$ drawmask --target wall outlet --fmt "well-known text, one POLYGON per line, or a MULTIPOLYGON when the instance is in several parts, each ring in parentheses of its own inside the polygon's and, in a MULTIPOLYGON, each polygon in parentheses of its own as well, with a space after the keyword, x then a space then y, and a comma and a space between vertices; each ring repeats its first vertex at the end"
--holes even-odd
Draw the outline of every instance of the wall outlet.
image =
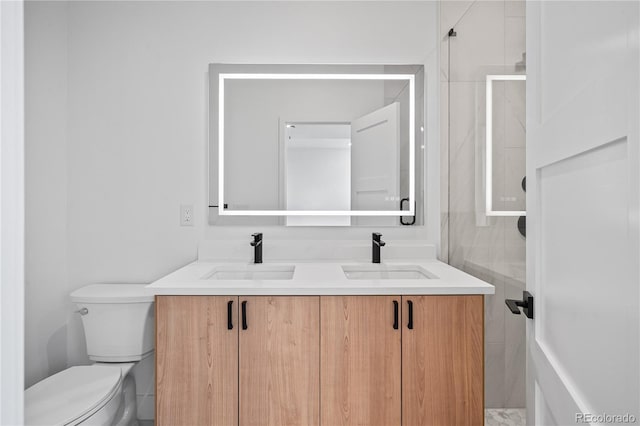
POLYGON ((194 214, 193 205, 188 205, 184 204, 180 206, 180 225, 183 226, 193 226, 194 218, 194 214))

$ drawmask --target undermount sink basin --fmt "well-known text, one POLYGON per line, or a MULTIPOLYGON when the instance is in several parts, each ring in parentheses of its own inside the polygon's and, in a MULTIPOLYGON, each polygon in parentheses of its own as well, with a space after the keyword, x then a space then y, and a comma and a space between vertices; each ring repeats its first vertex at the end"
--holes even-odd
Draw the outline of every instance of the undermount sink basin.
POLYGON ((342 268, 347 279, 357 280, 400 279, 433 279, 437 277, 421 267, 416 265, 343 265, 342 268))
POLYGON ((295 266, 287 265, 271 265, 249 264, 247 265, 230 265, 217 267, 205 278, 215 280, 288 280, 292 279, 295 270, 295 266))

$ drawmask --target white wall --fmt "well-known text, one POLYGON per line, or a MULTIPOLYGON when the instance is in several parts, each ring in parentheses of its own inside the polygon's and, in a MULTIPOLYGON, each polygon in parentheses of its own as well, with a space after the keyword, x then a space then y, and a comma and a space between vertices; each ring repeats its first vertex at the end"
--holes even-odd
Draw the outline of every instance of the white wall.
POLYGON ((68 240, 67 219, 67 6, 64 2, 33 3, 28 1, 25 6, 25 48, 26 184, 26 233, 25 237, 26 253, 26 305, 25 328, 26 332, 25 351, 26 385, 29 386, 43 377, 65 368, 69 359, 68 340, 70 325, 76 329, 79 324, 74 323, 70 312, 72 307, 67 296, 72 287, 68 279, 67 244, 68 240))
MULTIPOLYGON (((384 106, 384 83, 379 81, 237 80, 231 80, 225 83, 225 162, 225 201, 233 210, 281 210, 282 190, 280 165, 282 125, 286 122, 350 122, 354 119, 384 106)), ((282 218, 271 217, 275 224, 282 218)), ((213 181, 217 187, 217 177, 213 181)))
MULTIPOLYGON (((34 230, 28 238, 29 313, 28 350, 27 385, 74 362, 85 360, 83 335, 66 299, 70 290, 95 281, 152 281, 196 258, 197 242, 203 238, 243 238, 256 229, 248 227, 208 227, 207 222, 207 64, 214 62, 279 63, 422 63, 436 48, 437 6, 435 2, 129 2, 30 3, 27 11, 28 64, 27 99, 34 107, 27 130, 29 150, 27 178, 29 183, 27 227, 34 230), (179 205, 195 205, 196 227, 179 227, 179 205), (61 116, 46 117, 45 110, 61 116)), ((281 227, 265 231, 265 238, 368 238, 366 230, 293 229, 281 227)), ((386 230, 387 241, 397 238, 438 240, 438 232, 420 228, 386 230)), ((435 70, 427 78, 438 78, 435 70)), ((430 187, 437 193, 433 180, 430 187)))
POLYGON ((24 308, 24 141, 24 18, 22 1, 0 2, 0 186, 0 319, 0 401, 0 425, 20 425, 23 420, 23 388, 24 330, 23 324, 24 308))
POLYGON ((287 150, 287 207, 292 210, 314 209, 349 210, 351 202, 350 179, 350 160, 349 139, 317 139, 313 142, 330 144, 334 143, 332 147, 313 146, 309 147, 299 146, 294 148, 290 146, 287 150))

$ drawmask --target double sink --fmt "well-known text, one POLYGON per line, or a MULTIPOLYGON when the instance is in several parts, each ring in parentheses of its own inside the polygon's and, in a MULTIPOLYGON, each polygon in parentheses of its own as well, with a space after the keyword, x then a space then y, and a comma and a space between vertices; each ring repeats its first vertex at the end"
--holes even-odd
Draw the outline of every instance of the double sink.
MULTIPOLYGON (((246 265, 226 265, 217 267, 204 279, 219 280, 292 280, 295 270, 295 265, 276 265, 248 264, 246 265)), ((427 270, 417 265, 376 265, 362 264, 360 265, 341 265, 341 268, 346 278, 351 280, 422 279, 432 279, 437 278, 427 270)))
MULTIPOLYGON (((438 278, 418 265, 394 265, 380 264, 380 248, 386 244, 381 238, 382 234, 375 232, 372 235, 372 264, 361 264, 339 265, 344 275, 348 280, 420 280, 438 278)), ((263 241, 263 234, 259 232, 252 234, 253 241, 249 243, 254 249, 254 257, 255 263, 238 265, 220 265, 203 278, 210 280, 293 280, 296 266, 292 265, 262 265, 263 241)))

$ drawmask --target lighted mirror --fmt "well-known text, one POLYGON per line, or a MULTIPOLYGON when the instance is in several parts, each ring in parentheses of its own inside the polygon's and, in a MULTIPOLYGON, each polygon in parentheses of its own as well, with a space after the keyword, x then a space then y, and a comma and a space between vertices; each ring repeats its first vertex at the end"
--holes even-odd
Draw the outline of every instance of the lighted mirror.
POLYGON ((526 75, 487 75, 486 80, 486 133, 485 166, 486 216, 526 216, 525 176, 526 170, 525 160, 526 156, 525 97, 526 75))
POLYGON ((210 147, 209 170, 210 224, 273 224, 287 226, 338 226, 423 224, 422 209, 424 145, 423 105, 424 73, 422 65, 253 65, 211 64, 209 69, 210 97, 210 147))

